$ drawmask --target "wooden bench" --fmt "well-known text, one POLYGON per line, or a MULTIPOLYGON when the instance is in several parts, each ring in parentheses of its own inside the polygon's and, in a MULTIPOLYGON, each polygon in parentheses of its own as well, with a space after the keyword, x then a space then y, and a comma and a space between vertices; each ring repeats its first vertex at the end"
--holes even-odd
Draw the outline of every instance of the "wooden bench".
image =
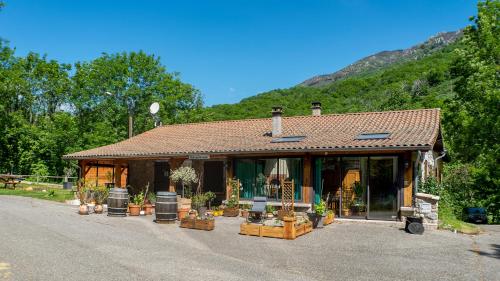
POLYGON ((11 180, 9 181, 5 181, 4 184, 4 188, 8 188, 9 185, 11 185, 14 190, 17 184, 21 183, 21 180, 11 180))

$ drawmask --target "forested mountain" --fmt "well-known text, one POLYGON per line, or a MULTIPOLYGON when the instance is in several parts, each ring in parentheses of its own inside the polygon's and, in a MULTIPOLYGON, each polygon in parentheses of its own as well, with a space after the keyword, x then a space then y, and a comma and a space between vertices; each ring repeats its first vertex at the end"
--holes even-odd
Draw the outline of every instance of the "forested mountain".
POLYGON ((317 87, 326 85, 341 79, 366 74, 386 68, 394 64, 421 59, 434 53, 457 41, 462 34, 462 30, 458 31, 439 33, 422 43, 403 50, 383 51, 359 60, 348 66, 334 73, 315 76, 301 83, 302 86, 312 86, 317 87))
MULTIPOLYGON (((453 94, 450 73, 450 65, 456 55, 453 51, 460 43, 454 42, 415 60, 405 60, 388 65, 384 64, 378 68, 370 68, 369 72, 360 73, 351 77, 345 77, 319 87, 312 87, 300 85, 286 89, 277 89, 241 100, 240 103, 216 105, 205 109, 208 117, 213 120, 236 119, 255 117, 269 117, 271 105, 280 105, 284 107, 285 116, 310 114, 310 102, 319 100, 323 105, 323 113, 337 113, 361 111, 369 111, 431 107, 440 107, 445 99, 453 94)), ((448 40, 452 40, 450 36, 445 36, 448 40)), ((458 33, 446 33, 449 35, 458 33)))

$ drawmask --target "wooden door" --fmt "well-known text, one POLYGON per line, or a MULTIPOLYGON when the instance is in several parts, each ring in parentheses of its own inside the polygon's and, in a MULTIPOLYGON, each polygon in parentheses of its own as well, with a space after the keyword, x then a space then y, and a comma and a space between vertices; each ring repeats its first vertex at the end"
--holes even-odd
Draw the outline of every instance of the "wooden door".
POLYGON ((168 162, 164 161, 155 162, 154 169, 154 190, 155 192, 162 191, 169 191, 169 183, 170 185, 169 177, 170 167, 168 162))

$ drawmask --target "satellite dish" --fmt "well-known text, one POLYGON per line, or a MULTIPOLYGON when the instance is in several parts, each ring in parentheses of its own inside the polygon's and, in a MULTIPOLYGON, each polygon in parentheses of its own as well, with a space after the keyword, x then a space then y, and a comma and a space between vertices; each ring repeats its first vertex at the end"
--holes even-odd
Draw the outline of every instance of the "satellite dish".
POLYGON ((159 110, 159 103, 157 102, 155 102, 151 104, 150 107, 150 113, 152 114, 156 114, 159 110))

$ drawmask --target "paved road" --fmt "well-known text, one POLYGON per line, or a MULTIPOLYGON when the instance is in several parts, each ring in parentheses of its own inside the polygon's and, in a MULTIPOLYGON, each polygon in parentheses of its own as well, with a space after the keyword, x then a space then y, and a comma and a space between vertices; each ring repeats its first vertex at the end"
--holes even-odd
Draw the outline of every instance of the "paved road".
POLYGON ((217 218, 215 231, 209 232, 182 229, 175 225, 158 225, 153 223, 151 217, 132 218, 111 218, 104 215, 79 216, 75 207, 57 203, 21 197, 0 196, 0 280, 215 280, 481 280, 500 280, 500 228, 492 227, 487 233, 476 236, 467 236, 444 231, 428 231, 422 236, 409 235, 395 226, 367 224, 337 223, 292 241, 242 236, 238 234, 240 220, 232 218, 217 218))

